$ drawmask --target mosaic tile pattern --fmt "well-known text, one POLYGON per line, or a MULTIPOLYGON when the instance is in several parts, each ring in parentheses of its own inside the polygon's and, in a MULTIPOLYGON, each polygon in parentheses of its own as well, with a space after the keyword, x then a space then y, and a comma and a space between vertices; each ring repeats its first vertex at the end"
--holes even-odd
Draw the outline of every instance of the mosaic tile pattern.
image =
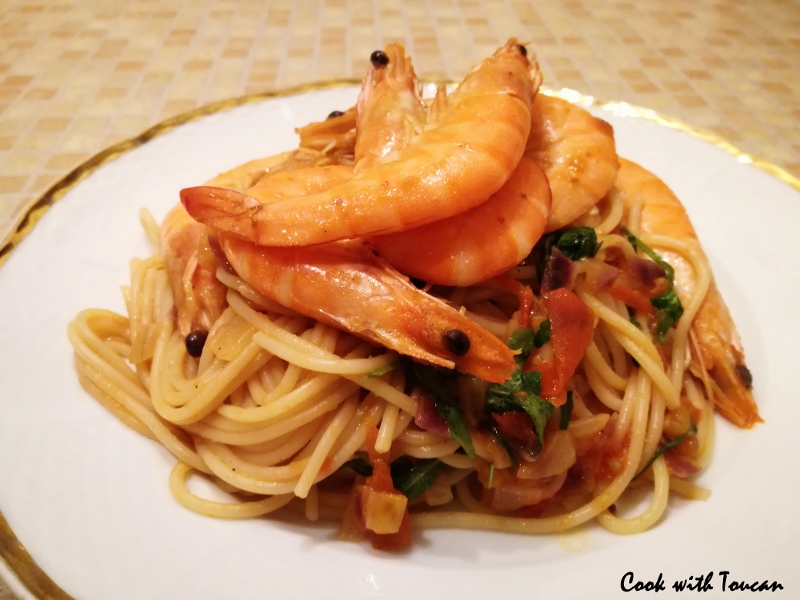
MULTIPOLYGON (((602 0, 217 0, 210 2, 165 0, 3 0, 0 4, 0 240, 14 226, 30 203, 67 172, 97 152, 168 117, 225 98, 324 79, 362 76, 370 52, 392 40, 405 43, 421 76, 457 78, 511 35, 527 41, 538 56, 549 88, 569 87, 607 100, 620 100, 655 109, 697 127, 714 131, 747 152, 777 164, 800 178, 800 4, 794 0, 729 1, 671 0, 606 1, 602 0)), ((0 600, 10 597, 0 582, 0 600)))

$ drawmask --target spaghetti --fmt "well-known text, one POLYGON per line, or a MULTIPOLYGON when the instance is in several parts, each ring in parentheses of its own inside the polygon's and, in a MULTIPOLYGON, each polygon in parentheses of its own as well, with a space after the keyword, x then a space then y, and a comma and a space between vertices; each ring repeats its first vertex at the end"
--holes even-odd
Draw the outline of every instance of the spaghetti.
MULTIPOLYGON (((614 189, 567 229, 547 234, 526 259, 499 277, 467 287, 424 286, 423 291, 512 347, 517 368, 510 380, 494 384, 451 370, 426 366, 265 296, 230 267, 212 235, 192 236, 187 256, 178 255, 149 213, 140 216, 154 250, 152 257, 132 260, 130 284, 123 288, 127 315, 96 308, 82 311, 68 327, 80 384, 128 427, 166 447, 178 459, 168 481, 173 496, 186 508, 212 517, 235 519, 292 511, 312 520, 336 519, 345 539, 370 535, 375 546, 388 549, 408 545, 410 528, 468 528, 536 534, 562 532, 593 520, 615 534, 643 532, 662 519, 671 493, 702 500, 710 494, 691 481, 711 460, 716 405, 738 425, 749 426, 759 420, 746 378, 724 380, 729 373, 746 371, 740 349, 734 347, 735 367, 728 366, 697 323, 711 312, 736 334, 716 290, 707 260, 686 219, 688 231, 670 236, 657 211, 683 209, 665 185, 659 194, 640 194, 632 181, 653 176, 624 161, 614 189), (196 496, 186 484, 193 473, 206 477, 235 500, 223 503, 196 496), (630 490, 650 489, 650 503, 634 517, 617 514, 630 490), (200 351, 186 347, 193 311, 208 334, 200 351), (732 386, 746 401, 731 400, 732 386)), ((244 191, 261 178, 311 165, 345 164, 352 159, 337 143, 354 144, 352 131, 338 122, 305 129, 306 149, 254 162, 216 178, 213 183, 244 191), (320 154, 312 131, 331 137, 320 154)), ((351 110, 335 119, 355 119, 351 110)))

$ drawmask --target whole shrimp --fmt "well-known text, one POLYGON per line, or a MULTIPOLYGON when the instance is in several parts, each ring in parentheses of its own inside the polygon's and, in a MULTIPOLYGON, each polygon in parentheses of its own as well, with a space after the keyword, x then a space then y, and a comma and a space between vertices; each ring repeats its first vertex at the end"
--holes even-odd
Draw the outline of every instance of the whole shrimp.
MULTIPOLYGON (((543 171, 530 160, 522 158, 507 182, 484 202, 463 213, 404 231, 369 238, 380 255, 403 273, 436 284, 466 286, 492 278, 514 266, 527 256, 544 231, 550 204, 550 189, 543 171)), ((405 57, 402 46, 388 46, 385 56, 388 63, 373 65, 367 73, 358 102, 358 136, 355 150, 356 170, 383 160, 389 160, 412 141, 426 121, 426 111, 420 96, 416 77, 410 59, 405 57)), ((441 87, 432 106, 436 123, 447 108, 448 98, 441 87)))
MULTIPOLYGON (((690 335, 695 338, 697 351, 692 353, 689 369, 699 379, 710 385, 717 410, 726 418, 737 426, 749 428, 761 420, 752 393, 752 378, 746 366, 742 344, 725 302, 712 279, 707 292, 691 325, 690 335)), ((693 240, 699 246, 696 233, 682 204, 665 183, 644 168, 626 159, 620 159, 621 166, 611 193, 621 198, 628 213, 633 209, 640 207, 639 232, 651 236, 666 236, 693 240)), ((680 254, 667 250, 659 251, 663 257, 675 270, 675 290, 685 307, 696 292, 697 278, 692 268, 680 254)), ((700 250, 703 259, 707 260, 700 250)))
POLYGON ((319 321, 345 330, 420 361, 461 371, 491 382, 502 382, 510 377, 515 367, 513 352, 498 338, 444 302, 418 289, 404 276, 376 256, 365 242, 357 240, 288 248, 259 246, 229 234, 221 233, 220 244, 233 269, 256 290, 280 304, 319 321))
POLYGON ((524 154, 542 167, 549 181, 552 194, 552 204, 548 218, 547 231, 563 228, 598 203, 613 186, 619 166, 614 137, 613 128, 606 122, 593 116, 586 110, 558 97, 538 94, 533 101, 531 111, 531 129, 524 154))
POLYGON ((514 39, 468 74, 451 96, 447 109, 435 126, 426 129, 411 143, 398 152, 395 160, 381 162, 360 171, 347 181, 321 193, 275 203, 265 204, 236 192, 209 187, 189 188, 181 191, 182 201, 191 215, 200 222, 264 245, 307 245, 352 237, 400 231, 458 214, 483 202, 506 182, 521 158, 530 129, 530 106, 538 73, 514 39))

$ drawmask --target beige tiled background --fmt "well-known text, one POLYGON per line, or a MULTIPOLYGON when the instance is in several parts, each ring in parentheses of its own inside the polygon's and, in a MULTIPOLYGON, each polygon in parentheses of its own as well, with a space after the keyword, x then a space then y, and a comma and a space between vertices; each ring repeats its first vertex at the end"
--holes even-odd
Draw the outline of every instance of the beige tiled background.
MULTIPOLYGON (((552 88, 570 87, 606 100, 621 100, 655 109, 697 127, 714 131, 747 152, 777 164, 800 178, 800 3, 796 0, 626 0, 129 0, 0 0, 0 240, 21 217, 28 205, 74 167, 106 147, 171 116, 216 100, 318 80, 361 76, 371 51, 390 41, 403 41, 414 58, 418 74, 435 77, 457 77, 512 35, 527 41, 540 58, 546 85, 552 88)), ((9 597, 0 582, 0 600, 9 597)))

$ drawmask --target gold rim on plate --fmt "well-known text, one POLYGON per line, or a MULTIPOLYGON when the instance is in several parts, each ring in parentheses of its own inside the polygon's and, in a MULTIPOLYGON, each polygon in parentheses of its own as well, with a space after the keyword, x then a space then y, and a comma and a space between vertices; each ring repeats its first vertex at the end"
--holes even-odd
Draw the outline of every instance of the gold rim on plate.
MULTIPOLYGON (((0 268, 4 264, 10 254, 32 230, 45 213, 68 192, 103 165, 163 134, 185 124, 213 114, 227 111, 237 107, 272 99, 331 89, 360 85, 362 81, 355 79, 338 79, 327 81, 300 85, 275 91, 247 95, 212 103, 162 121, 137 136, 115 144, 85 161, 55 183, 31 205, 0 247, 0 268)), ((545 94, 557 96, 585 107, 593 106, 607 111, 617 116, 641 118, 680 131, 718 147, 735 156, 738 162, 752 165, 772 175, 800 192, 800 180, 779 166, 746 153, 716 134, 694 127, 676 119, 664 116, 655 111, 619 101, 603 101, 568 88, 556 91, 542 90, 545 94)), ((33 596, 41 600, 75 600, 61 589, 36 563, 16 536, 0 510, 0 558, 33 596)), ((455 81, 423 80, 424 85, 455 84, 455 81)))

